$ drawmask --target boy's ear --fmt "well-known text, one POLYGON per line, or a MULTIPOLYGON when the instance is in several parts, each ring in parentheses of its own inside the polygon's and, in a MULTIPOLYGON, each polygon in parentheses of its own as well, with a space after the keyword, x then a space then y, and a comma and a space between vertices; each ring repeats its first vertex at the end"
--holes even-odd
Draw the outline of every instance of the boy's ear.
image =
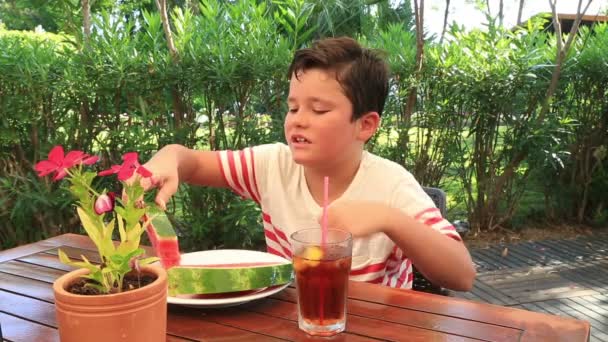
POLYGON ((359 127, 358 138, 363 141, 366 142, 374 135, 380 124, 381 118, 377 112, 367 112, 358 119, 359 127))

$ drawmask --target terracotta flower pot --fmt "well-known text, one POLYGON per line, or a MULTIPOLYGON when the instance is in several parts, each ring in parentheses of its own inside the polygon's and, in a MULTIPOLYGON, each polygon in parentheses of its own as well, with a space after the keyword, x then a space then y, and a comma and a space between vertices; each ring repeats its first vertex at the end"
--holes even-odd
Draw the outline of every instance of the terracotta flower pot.
POLYGON ((166 341, 167 293, 167 276, 165 270, 156 266, 144 266, 141 270, 146 273, 157 275, 157 280, 141 288, 120 293, 105 295, 76 295, 66 291, 69 285, 88 272, 85 268, 70 272, 57 279, 53 284, 56 312, 61 342, 84 341, 90 342, 103 341, 126 341, 131 342, 140 341, 144 342, 166 341))

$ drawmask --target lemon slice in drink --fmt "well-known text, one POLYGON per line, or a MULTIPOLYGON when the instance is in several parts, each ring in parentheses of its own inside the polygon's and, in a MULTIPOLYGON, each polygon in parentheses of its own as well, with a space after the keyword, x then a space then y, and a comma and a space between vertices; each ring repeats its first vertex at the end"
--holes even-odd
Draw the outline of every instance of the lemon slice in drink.
POLYGON ((303 254, 303 263, 305 267, 315 267, 319 265, 321 260, 323 256, 323 250, 318 246, 310 246, 308 247, 307 247, 303 254))
POLYGON ((323 255, 323 250, 318 246, 310 246, 306 248, 303 257, 306 259, 310 261, 317 261, 322 259, 323 255))
POLYGON ((315 267, 319 265, 321 260, 323 256, 323 250, 318 246, 309 246, 300 254, 294 260, 293 266, 296 272, 300 272, 305 270, 308 268, 315 267))

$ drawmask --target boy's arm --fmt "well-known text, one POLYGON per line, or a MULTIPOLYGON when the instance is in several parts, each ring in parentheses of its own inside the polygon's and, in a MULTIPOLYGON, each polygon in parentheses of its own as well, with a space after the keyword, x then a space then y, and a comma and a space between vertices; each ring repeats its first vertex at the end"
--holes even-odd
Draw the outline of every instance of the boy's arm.
POLYGON ((222 173, 217 156, 218 152, 193 150, 177 144, 172 144, 164 147, 155 154, 144 166, 154 174, 150 182, 146 179, 142 180, 142 185, 147 189, 154 187, 159 189, 155 201, 161 208, 166 209, 166 203, 177 190, 180 182, 186 182, 191 184, 218 187, 229 187, 222 173))
POLYGON ((407 256, 422 274, 435 284, 458 291, 468 291, 472 288, 476 273, 469 253, 464 244, 422 223, 398 209, 385 206, 385 216, 384 231, 407 256))
POLYGON ((209 186, 214 187, 229 187, 222 173, 221 168, 216 151, 192 150, 180 145, 169 145, 176 154, 178 160, 177 164, 180 181, 195 185, 209 186))
POLYGON ((328 210, 328 226, 349 231, 355 236, 365 236, 380 232, 387 234, 395 243, 430 281, 440 286, 460 291, 469 291, 472 287, 476 272, 467 249, 462 242, 454 239, 420 222, 399 209, 390 207, 384 203, 368 201, 348 201, 344 200, 332 203, 328 210))

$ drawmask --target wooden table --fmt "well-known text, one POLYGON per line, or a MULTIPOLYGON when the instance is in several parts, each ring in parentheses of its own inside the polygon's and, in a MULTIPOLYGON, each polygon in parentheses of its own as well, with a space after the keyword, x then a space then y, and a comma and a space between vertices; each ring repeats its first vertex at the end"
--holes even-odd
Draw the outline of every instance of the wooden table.
MULTIPOLYGON (((350 282, 349 293, 347 331, 329 340, 336 341, 360 341, 383 340, 414 341, 588 341, 590 330, 588 322, 469 301, 462 299, 394 289, 378 285, 350 282)), ((59 246, 73 258, 83 254, 92 260, 98 259, 89 237, 71 234, 67 234, 0 252, 0 322, 4 338, 10 341, 59 341, 53 302, 52 282, 71 268, 60 263, 56 255, 59 246)), ((267 298, 230 308, 216 309, 189 308, 169 305, 168 310, 167 341, 269 341, 292 340, 328 340, 311 338, 297 328, 296 298, 295 289, 288 288, 267 298)))

